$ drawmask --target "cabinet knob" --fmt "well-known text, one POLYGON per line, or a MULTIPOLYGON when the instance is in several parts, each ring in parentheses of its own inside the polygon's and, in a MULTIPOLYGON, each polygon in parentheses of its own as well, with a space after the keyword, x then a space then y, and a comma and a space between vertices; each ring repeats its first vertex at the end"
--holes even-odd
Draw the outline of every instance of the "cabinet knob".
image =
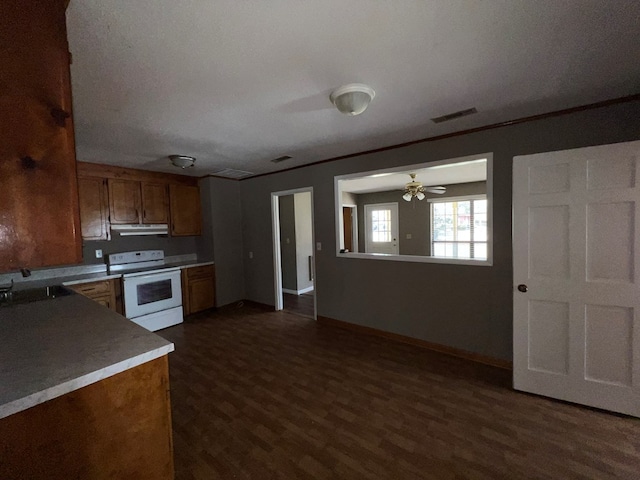
POLYGON ((66 119, 70 118, 71 114, 59 108, 52 108, 50 112, 57 126, 61 127, 65 127, 66 123, 66 119))
POLYGON ((23 170, 24 169, 34 169, 37 167, 37 163, 33 158, 29 156, 26 156, 21 158, 21 162, 23 170))
POLYGON ((528 290, 528 286, 525 284, 519 284, 517 287, 518 291, 524 293, 526 293, 528 290))

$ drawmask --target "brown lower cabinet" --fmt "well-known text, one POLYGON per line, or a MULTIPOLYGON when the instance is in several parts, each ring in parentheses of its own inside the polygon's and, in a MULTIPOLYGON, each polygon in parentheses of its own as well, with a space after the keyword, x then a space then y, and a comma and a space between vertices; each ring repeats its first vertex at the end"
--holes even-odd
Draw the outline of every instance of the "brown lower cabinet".
POLYGON ((169 387, 168 360, 166 355, 0 420, 0 478, 37 480, 64 479, 90 479, 94 480, 137 479, 173 480, 174 472, 169 387))
POLYGON ((110 279, 73 285, 66 287, 95 301, 100 304, 120 314, 123 314, 121 295, 121 283, 120 279, 110 279))
POLYGON ((182 282, 183 304, 184 315, 187 315, 215 307, 215 269, 213 264, 182 269, 182 282))

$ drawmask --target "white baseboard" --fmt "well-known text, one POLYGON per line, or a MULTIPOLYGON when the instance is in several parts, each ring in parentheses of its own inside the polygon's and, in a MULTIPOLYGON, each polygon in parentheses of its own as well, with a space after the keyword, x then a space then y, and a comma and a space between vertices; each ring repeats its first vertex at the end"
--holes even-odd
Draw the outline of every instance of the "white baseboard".
POLYGON ((314 288, 315 287, 311 286, 301 290, 296 290, 288 289, 284 288, 282 289, 283 293, 287 293, 295 295, 300 295, 314 290, 314 288))

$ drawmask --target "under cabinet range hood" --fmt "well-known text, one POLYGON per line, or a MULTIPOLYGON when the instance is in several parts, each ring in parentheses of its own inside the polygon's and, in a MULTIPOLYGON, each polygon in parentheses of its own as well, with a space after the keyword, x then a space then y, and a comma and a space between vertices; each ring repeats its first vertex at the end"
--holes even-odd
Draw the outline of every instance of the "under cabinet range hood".
POLYGON ((159 235, 168 235, 169 231, 167 224, 111 224, 111 230, 112 234, 122 236, 159 235))

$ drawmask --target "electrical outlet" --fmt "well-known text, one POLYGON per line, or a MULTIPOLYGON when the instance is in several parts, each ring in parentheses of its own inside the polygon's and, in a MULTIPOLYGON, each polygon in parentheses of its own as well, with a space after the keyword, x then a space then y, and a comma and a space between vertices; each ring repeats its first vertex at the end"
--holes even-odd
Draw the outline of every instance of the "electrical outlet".
POLYGON ((412 235, 411 233, 407 233, 406 235, 406 239, 412 239, 412 235))
POLYGON ((95 252, 95 257, 98 258, 98 259, 103 258, 103 253, 102 249, 96 249, 95 252))

